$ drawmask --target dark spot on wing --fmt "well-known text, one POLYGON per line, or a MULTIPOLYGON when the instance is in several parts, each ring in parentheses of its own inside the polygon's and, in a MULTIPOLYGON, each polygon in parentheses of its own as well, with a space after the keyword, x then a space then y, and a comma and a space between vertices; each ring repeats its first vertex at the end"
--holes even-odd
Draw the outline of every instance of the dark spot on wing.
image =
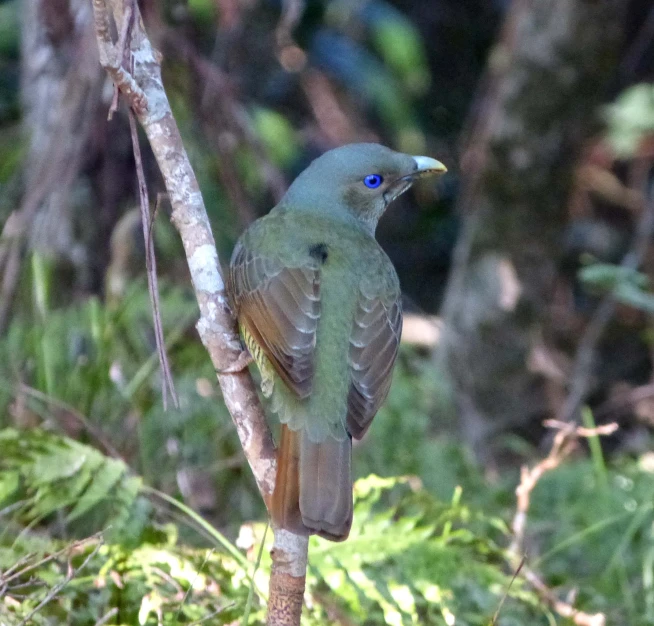
POLYGON ((311 257, 319 261, 323 264, 325 263, 328 257, 328 249, 326 243, 319 243, 312 245, 309 249, 309 253, 311 257))

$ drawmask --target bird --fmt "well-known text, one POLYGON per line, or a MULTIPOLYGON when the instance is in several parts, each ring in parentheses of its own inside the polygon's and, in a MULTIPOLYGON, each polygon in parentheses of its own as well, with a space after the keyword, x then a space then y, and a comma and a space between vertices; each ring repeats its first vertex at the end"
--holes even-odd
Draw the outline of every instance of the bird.
POLYGON ((315 534, 336 542, 348 538, 353 518, 352 438, 361 439, 388 394, 401 336, 402 312, 400 283, 392 263, 375 238, 376 224, 388 206, 420 177, 444 174, 446 167, 431 157, 407 155, 375 143, 356 143, 333 148, 315 159, 293 182, 279 203, 266 215, 253 222, 237 241, 231 258, 227 292, 246 348, 261 373, 261 389, 281 423, 277 452, 276 481, 269 505, 273 526, 301 535, 315 534))

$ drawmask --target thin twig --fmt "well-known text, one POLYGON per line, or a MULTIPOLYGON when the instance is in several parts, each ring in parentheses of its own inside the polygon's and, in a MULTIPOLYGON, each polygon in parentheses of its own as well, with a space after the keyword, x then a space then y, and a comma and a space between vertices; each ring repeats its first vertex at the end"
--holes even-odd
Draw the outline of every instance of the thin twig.
POLYGON ((526 560, 526 556, 523 555, 518 566, 515 569, 513 575, 505 592, 501 599, 497 609, 491 621, 491 626, 495 626, 500 613, 503 606, 509 594, 511 588, 520 572, 521 572, 526 560))
POLYGON ((113 617, 118 613, 118 608, 114 607, 101 618, 96 622, 94 626, 101 626, 105 624, 113 617))
MULTIPOLYGON (((121 66, 128 66, 129 53, 129 49, 127 45, 128 37, 132 25, 133 11, 132 5, 128 2, 126 2, 123 20, 117 46, 117 50, 121 56, 121 66)), ((118 85, 115 84, 112 102, 108 112, 108 121, 112 120, 114 112, 116 112, 118 108, 119 97, 120 91, 118 85)))
MULTIPOLYGON (((112 43, 111 28, 107 2, 103 0, 93 0, 92 4, 94 15, 94 25, 98 44, 100 64, 108 73, 116 86, 127 99, 130 106, 138 113, 144 113, 148 108, 148 102, 144 92, 135 80, 131 73, 122 66, 124 49, 112 43)), ((121 11, 114 11, 114 17, 118 12, 122 14, 125 7, 122 2, 120 6, 112 5, 116 9, 121 9, 121 11)), ((121 21, 121 34, 129 25, 121 21)))
POLYGON ((74 569, 69 561, 68 568, 68 572, 64 580, 52 587, 50 591, 40 603, 17 625, 20 626, 25 626, 31 623, 31 619, 36 613, 53 599, 89 562, 98 552, 104 543, 100 541, 93 551, 88 555, 80 566, 74 569))
POLYGON ((282 13, 275 33, 277 45, 280 49, 293 44, 293 31, 300 21, 305 9, 305 5, 303 0, 283 0, 282 7, 282 13))
POLYGON ((235 602, 233 602, 201 618, 190 623, 189 626, 197 626, 204 623, 208 620, 235 606, 235 602))
POLYGON ((76 541, 66 546, 60 550, 44 557, 35 563, 31 563, 18 571, 13 573, 9 576, 4 576, 2 581, 8 582, 22 576, 33 569, 40 567, 46 563, 55 559, 62 555, 75 550, 83 546, 96 540, 100 540, 98 547, 102 544, 102 538, 107 529, 104 530, 84 539, 76 541))
POLYGON ((559 420, 546 420, 543 425, 557 430, 548 456, 531 468, 524 466, 521 471, 521 479, 516 491, 517 502, 516 511, 512 523, 513 539, 508 549, 509 558, 514 567, 522 566, 526 581, 530 583, 544 602, 560 615, 570 619, 579 626, 605 626, 605 617, 602 613, 588 614, 559 599, 531 569, 524 565, 524 539, 531 494, 539 481, 544 475, 558 467, 576 447, 580 438, 589 438, 610 435, 618 429, 618 425, 614 423, 602 425, 596 428, 589 428, 578 426, 571 422, 563 422, 559 420))
POLYGON ((145 254, 147 278, 152 310, 157 350, 162 374, 162 385, 163 407, 167 411, 167 403, 168 393, 170 393, 174 408, 179 409, 179 400, 175 388, 171 370, 165 346, 165 341, 161 316, 155 250, 152 236, 152 225, 153 221, 150 212, 147 186, 145 179, 136 123, 133 113, 129 110, 128 114, 138 182, 142 225, 145 245, 145 254))
POLYGON ((590 614, 576 609, 569 603, 559 599, 545 583, 541 580, 539 576, 528 567, 524 565, 523 570, 523 574, 525 578, 537 592, 541 599, 545 601, 552 609, 562 617, 569 619, 577 626, 605 626, 606 622, 606 616, 602 613, 590 614))
POLYGON ((194 578, 190 583, 181 601, 176 614, 175 619, 175 623, 179 623, 179 618, 183 607, 190 594, 191 594, 196 582, 205 566, 208 560, 213 554, 215 552, 215 548, 211 548, 206 554, 203 561, 194 578))

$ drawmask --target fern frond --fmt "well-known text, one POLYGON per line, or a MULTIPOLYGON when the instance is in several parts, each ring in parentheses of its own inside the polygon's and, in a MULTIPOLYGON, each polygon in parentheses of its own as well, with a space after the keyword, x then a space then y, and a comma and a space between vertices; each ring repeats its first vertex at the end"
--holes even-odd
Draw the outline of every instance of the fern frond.
MULTIPOLYGON (((21 523, 28 524, 63 511, 65 522, 71 523, 92 513, 94 518, 98 520, 96 531, 111 526, 114 531, 125 526, 132 515, 141 483, 140 479, 132 475, 123 460, 108 458, 93 448, 70 439, 40 430, 22 431, 10 428, 0 431, 0 509, 20 497, 28 502, 28 507, 22 507, 15 513, 21 523)), ((89 529, 88 522, 84 528, 89 529)))

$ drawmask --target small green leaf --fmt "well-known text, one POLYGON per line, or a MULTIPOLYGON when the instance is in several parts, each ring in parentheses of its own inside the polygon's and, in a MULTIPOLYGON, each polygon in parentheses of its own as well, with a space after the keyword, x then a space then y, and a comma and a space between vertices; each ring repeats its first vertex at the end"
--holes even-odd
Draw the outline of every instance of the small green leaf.
POLYGON ((74 520, 85 514, 92 508, 108 499, 111 491, 124 474, 127 468, 121 461, 111 460, 106 460, 106 462, 100 471, 96 472, 88 488, 77 502, 72 510, 66 518, 70 521, 74 520))
POLYGON ((1 472, 0 475, 0 504, 16 492, 20 483, 20 475, 17 471, 1 472))

